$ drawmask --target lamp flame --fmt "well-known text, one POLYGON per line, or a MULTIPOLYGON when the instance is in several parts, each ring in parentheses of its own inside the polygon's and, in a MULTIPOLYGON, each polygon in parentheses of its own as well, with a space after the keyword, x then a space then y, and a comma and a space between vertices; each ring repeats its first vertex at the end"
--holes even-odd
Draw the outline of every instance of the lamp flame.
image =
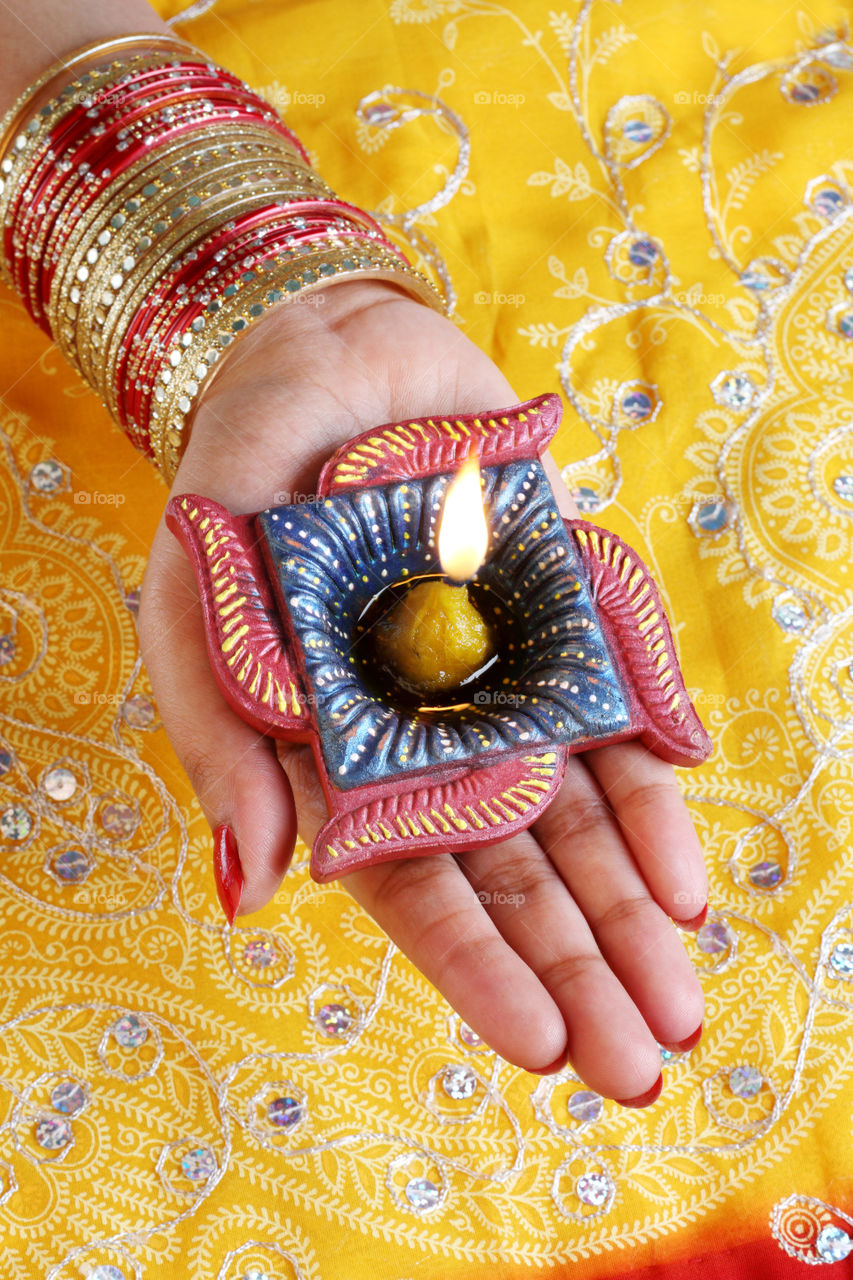
POLYGON ((471 454, 462 464, 447 493, 438 533, 438 550, 442 570, 447 577, 461 584, 472 579, 485 558, 488 542, 488 531, 481 491, 479 460, 477 454, 471 454))

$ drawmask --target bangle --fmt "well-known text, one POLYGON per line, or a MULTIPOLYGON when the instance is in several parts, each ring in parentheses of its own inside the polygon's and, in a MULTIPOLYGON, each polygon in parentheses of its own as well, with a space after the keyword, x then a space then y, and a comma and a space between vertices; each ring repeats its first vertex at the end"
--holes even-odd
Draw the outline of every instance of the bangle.
POLYGON ((50 68, 13 106, 0 124, 0 215, 3 233, 0 272, 17 290, 31 315, 49 334, 135 444, 171 479, 184 451, 196 404, 234 341, 273 306, 354 275, 391 281, 426 305, 442 311, 443 299, 367 213, 338 198, 311 166, 304 148, 271 107, 243 82, 179 40, 138 35, 89 46, 50 68))

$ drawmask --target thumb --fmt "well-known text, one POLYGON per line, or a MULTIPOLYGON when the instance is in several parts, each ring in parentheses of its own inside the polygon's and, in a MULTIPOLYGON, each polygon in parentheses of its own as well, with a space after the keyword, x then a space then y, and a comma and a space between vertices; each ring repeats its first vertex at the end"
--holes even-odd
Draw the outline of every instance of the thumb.
POLYGON ((290 863, 296 838, 296 811, 290 783, 277 758, 274 742, 249 726, 230 709, 219 690, 208 659, 202 614, 194 574, 182 550, 163 524, 155 537, 143 586, 139 618, 140 645, 164 727, 212 828, 216 831, 214 866, 219 897, 227 916, 256 912, 273 897, 290 863))

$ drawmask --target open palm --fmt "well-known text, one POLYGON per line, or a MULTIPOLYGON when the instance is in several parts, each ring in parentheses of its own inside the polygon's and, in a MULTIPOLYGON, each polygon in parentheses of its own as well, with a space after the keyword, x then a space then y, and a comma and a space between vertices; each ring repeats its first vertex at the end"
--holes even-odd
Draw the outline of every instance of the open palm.
MULTIPOLYGON (((566 1058, 592 1090, 623 1101, 638 1100, 657 1080, 660 1069, 659 1043, 680 1048, 702 1022, 703 994, 672 921, 697 917, 706 899, 707 884, 701 847, 669 766, 632 741, 572 756, 560 794, 532 829, 503 843, 463 854, 442 853, 386 863, 349 874, 343 884, 481 1037, 508 1061, 531 1070, 553 1069, 566 1058)), ((407 417, 468 413, 510 405, 544 389, 537 386, 518 396, 493 363, 450 322, 383 282, 349 282, 277 309, 241 340, 206 394, 172 492, 204 493, 239 514, 268 507, 282 491, 312 493, 322 463, 342 442, 370 427, 407 417)), ((227 707, 210 669, 194 573, 181 547, 161 522, 150 556, 139 619, 142 649, 165 726, 212 826, 228 822, 236 833, 245 883, 240 912, 255 912, 274 895, 291 857, 295 815, 301 837, 309 844, 327 815, 310 747, 285 745, 259 735, 227 707)), ((550 475, 563 515, 577 514, 552 463, 550 475)))

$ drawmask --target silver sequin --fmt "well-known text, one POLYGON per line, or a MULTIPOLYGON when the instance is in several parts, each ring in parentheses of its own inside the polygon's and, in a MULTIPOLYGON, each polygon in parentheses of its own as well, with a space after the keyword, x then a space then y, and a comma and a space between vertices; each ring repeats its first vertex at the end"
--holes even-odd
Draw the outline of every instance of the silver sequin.
POLYGON ((32 818, 28 811, 20 804, 13 804, 0 812, 0 834, 7 839, 17 841, 25 839, 30 833, 32 829, 32 818))
POLYGON ((67 1120, 57 1117, 44 1117, 37 1122, 35 1129, 35 1137, 40 1146, 48 1150, 58 1150, 68 1145, 72 1137, 71 1126, 67 1120))
POLYGON ((607 1203, 613 1191, 613 1183, 607 1174, 601 1173, 584 1174, 577 1182, 575 1188, 579 1201, 590 1206, 600 1207, 607 1203))
POLYGON ((207 1181, 216 1170, 216 1162, 215 1157, 209 1148, 201 1146, 192 1149, 181 1158, 181 1168, 185 1177, 192 1181, 207 1181))
POLYGON ((850 1253, 853 1248, 853 1239, 845 1230, 833 1225, 827 1225, 820 1230, 815 1243, 815 1248, 825 1262, 837 1262, 845 1259, 850 1253))
POLYGON ((53 493, 67 486, 67 471, 65 467, 53 460, 46 460, 34 465, 29 474, 29 480, 32 487, 41 493, 53 493))
POLYGON ((439 1201, 440 1189, 435 1183, 426 1178, 417 1178, 409 1181, 405 1188, 405 1195, 412 1207, 421 1211, 430 1209, 435 1207, 439 1201))
POLYGON ((757 1095, 762 1088, 763 1080, 761 1073, 755 1068, 747 1065, 734 1068, 729 1074, 728 1083, 732 1092, 742 1098, 751 1098, 757 1095))
POLYGON ((352 1024, 352 1016, 345 1006, 335 1003, 327 1003, 320 1007, 316 1015, 315 1021, 317 1026, 325 1035, 335 1038, 339 1038, 346 1035, 352 1024))
POLYGON ((121 1016, 116 1022, 111 1029, 114 1038, 121 1047, 126 1048, 138 1047, 146 1041, 149 1033, 149 1029, 143 1020, 135 1014, 129 1013, 121 1016))
POLYGON ((442 1077, 443 1089, 448 1096, 455 1099, 467 1099, 473 1095, 477 1086, 477 1076, 471 1068, 461 1064, 449 1064, 445 1067, 442 1077))
POLYGON ((51 1105, 58 1111, 66 1115, 74 1115, 83 1107, 87 1100, 87 1094, 84 1088, 75 1080, 65 1079, 56 1085, 50 1095, 51 1105))
POLYGON ((71 799, 77 789, 77 780, 73 772, 65 767, 59 766, 50 770, 43 776, 41 784, 44 791, 51 799, 61 802, 71 799))
POLYGON ((731 945, 731 936, 726 925, 718 920, 704 924, 696 934, 696 943, 699 950, 708 955, 719 954, 729 949, 731 945))
POLYGON ((272 1125, 278 1128, 289 1128, 298 1123, 303 1117, 303 1108, 298 1099, 290 1096, 274 1098, 269 1104, 267 1110, 267 1118, 272 1125))
POLYGON ((571 1094, 567 1102, 567 1109, 572 1117, 581 1124, 593 1122, 599 1119, 602 1111, 602 1097, 596 1093, 586 1090, 578 1090, 571 1094))
POLYGON ((130 727, 138 729, 150 729, 156 720, 156 712, 153 704, 147 699, 138 695, 126 699, 122 707, 122 714, 125 721, 130 727))
POLYGON ((771 860, 766 860, 756 864, 749 869, 748 876, 750 881, 756 888, 767 889, 775 888, 782 880, 782 869, 778 862, 771 860))

